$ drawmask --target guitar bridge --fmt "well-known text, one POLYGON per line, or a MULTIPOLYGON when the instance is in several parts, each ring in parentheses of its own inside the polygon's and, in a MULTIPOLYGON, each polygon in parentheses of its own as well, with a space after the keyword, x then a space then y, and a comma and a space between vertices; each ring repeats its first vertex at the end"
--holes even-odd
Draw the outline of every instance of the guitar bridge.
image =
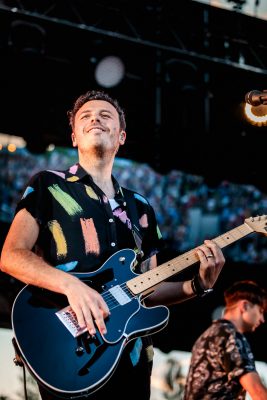
POLYGON ((69 305, 55 313, 60 320, 74 337, 77 337, 87 331, 87 327, 81 327, 78 323, 76 316, 76 315, 69 305))

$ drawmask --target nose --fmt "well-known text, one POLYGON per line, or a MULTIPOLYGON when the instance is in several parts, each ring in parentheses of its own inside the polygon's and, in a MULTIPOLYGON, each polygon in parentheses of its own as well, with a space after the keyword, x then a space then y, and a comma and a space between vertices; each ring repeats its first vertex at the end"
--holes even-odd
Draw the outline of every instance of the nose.
POLYGON ((90 119, 92 123, 93 122, 99 122, 100 120, 99 116, 96 114, 92 114, 90 119))

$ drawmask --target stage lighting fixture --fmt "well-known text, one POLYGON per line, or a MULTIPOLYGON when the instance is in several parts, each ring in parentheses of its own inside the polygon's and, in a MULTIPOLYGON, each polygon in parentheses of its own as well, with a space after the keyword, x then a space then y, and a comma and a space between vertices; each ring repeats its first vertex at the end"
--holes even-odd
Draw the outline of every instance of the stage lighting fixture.
POLYGON ((95 71, 95 78, 98 84, 103 87, 108 88, 114 87, 120 83, 124 76, 125 68, 124 64, 121 59, 115 56, 105 56, 97 65, 95 71))
POLYGON ((253 106, 247 103, 245 103, 244 113, 246 118, 248 121, 250 123, 257 126, 266 126, 267 124, 267 105, 262 104, 257 106, 253 106))

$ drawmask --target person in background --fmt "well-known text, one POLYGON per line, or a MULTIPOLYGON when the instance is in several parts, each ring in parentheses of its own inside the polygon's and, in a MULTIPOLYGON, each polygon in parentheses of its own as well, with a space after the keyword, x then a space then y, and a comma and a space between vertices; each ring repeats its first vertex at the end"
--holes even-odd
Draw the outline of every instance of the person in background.
POLYGON ((247 392, 253 400, 267 400, 267 390, 256 370, 254 358, 250 345, 244 333, 252 332, 264 322, 264 314, 267 304, 267 294, 265 290, 259 286, 256 282, 248 280, 245 280, 236 282, 224 292, 225 306, 224 314, 222 318, 214 321, 208 329, 203 333, 200 336, 193 345, 190 365, 185 387, 184 400, 244 400, 247 392))
MULTIPOLYGON (((157 254, 162 247, 162 239, 154 211, 148 200, 141 194, 120 186, 112 173, 114 160, 119 148, 126 142, 126 129, 125 114, 118 101, 105 92, 92 90, 79 96, 68 113, 73 146, 77 147, 79 162, 65 171, 40 171, 32 177, 16 209, 15 216, 4 244, 1 256, 1 269, 6 273, 25 283, 65 295, 80 327, 85 327, 93 338, 97 331, 104 337, 107 332, 106 321, 112 314, 108 304, 99 292, 69 272, 93 272, 100 268, 106 260, 120 250, 128 248, 135 250, 137 263, 133 266, 136 272, 141 273, 157 267, 157 254)), ((111 394, 116 400, 133 398, 145 400, 150 399, 150 379, 153 357, 153 348, 149 336, 132 339, 123 351, 119 362, 110 379, 90 396, 93 400, 108 398, 111 394), (129 390, 125 394, 125 386, 129 390)), ((208 239, 196 249, 196 260, 199 260, 199 273, 191 280, 176 282, 165 281, 155 287, 145 300, 145 305, 149 307, 157 305, 171 305, 207 293, 214 285, 225 262, 222 251, 214 241, 208 239)), ((55 399, 60 396, 47 390, 46 385, 39 385, 42 399, 55 399)))

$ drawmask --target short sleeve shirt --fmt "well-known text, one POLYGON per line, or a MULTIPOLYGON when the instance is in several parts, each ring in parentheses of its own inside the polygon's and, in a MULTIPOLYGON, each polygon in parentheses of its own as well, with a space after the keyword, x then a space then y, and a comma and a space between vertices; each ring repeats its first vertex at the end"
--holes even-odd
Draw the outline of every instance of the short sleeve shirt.
MULTIPOLYGON (((36 219, 40 228, 39 236, 36 245, 35 252, 43 257, 49 264, 67 272, 71 271, 78 272, 90 272, 99 268, 112 254, 121 249, 126 248, 136 249, 136 242, 132 233, 133 228, 124 194, 125 189, 121 187, 114 177, 112 177, 115 190, 116 208, 112 210, 109 200, 99 187, 94 183, 91 177, 78 163, 63 171, 56 171, 48 170, 39 172, 31 178, 21 199, 16 208, 16 213, 24 207, 36 219)), ((142 239, 142 250, 146 259, 158 252, 162 245, 162 240, 153 209, 145 197, 136 192, 128 190, 134 198, 138 217, 139 235, 142 239)))
POLYGON ((186 383, 184 400, 245 400, 246 393, 239 382, 240 377, 245 374, 256 370, 255 367, 254 357, 249 344, 245 336, 237 331, 232 323, 227 320, 221 319, 213 322, 211 326, 198 338, 193 347, 190 367, 186 383))

